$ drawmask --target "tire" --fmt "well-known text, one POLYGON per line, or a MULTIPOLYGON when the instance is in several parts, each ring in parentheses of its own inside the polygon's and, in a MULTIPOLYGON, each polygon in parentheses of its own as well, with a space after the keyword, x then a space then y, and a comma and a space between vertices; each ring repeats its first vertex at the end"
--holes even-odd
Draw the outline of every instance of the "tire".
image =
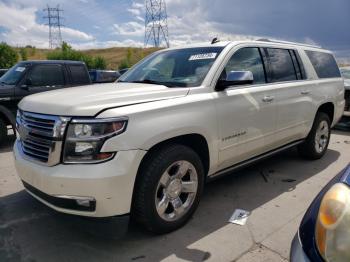
POLYGON ((3 144, 7 137, 8 132, 7 131, 7 126, 3 120, 1 118, 0 121, 0 145, 3 144))
POLYGON ((323 112, 319 112, 316 116, 311 130, 304 143, 298 146, 298 151, 301 156, 307 159, 314 160, 320 159, 326 153, 330 139, 331 131, 331 125, 329 116, 323 112))
POLYGON ((191 217, 198 206, 203 189, 204 183, 204 169, 200 158, 192 149, 186 146, 174 144, 165 146, 154 152, 148 157, 142 165, 134 189, 133 206, 131 214, 132 218, 143 225, 149 230, 155 233, 161 234, 173 231, 183 226, 191 217))

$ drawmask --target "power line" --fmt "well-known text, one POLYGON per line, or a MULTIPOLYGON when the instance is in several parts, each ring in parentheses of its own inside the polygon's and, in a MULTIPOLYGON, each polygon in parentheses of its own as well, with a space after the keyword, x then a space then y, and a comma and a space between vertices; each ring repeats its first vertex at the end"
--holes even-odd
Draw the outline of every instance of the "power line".
POLYGON ((167 16, 165 0, 145 0, 146 13, 145 20, 145 33, 144 42, 145 48, 149 43, 156 47, 158 47, 164 44, 169 47, 167 16))
POLYGON ((63 26, 61 23, 63 19, 61 15, 61 13, 64 11, 58 7, 60 6, 58 5, 55 7, 49 7, 49 5, 46 6, 48 7, 42 10, 48 14, 42 18, 49 20, 48 21, 47 25, 49 26, 49 48, 52 49, 61 46, 62 42, 61 27, 63 26))

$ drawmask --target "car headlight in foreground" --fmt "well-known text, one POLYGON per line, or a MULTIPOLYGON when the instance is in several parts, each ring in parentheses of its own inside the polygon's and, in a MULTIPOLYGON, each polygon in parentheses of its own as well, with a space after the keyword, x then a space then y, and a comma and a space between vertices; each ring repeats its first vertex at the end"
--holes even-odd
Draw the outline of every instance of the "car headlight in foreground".
POLYGON ((347 167, 333 177, 329 182, 319 193, 315 198, 305 213, 300 225, 299 229, 292 242, 290 254, 290 262, 310 262, 335 261, 337 262, 350 261, 350 164, 347 167))
POLYGON ((65 142, 63 159, 64 163, 96 163, 106 161, 114 157, 115 152, 101 152, 101 148, 106 140, 112 137, 120 134, 125 131, 127 123, 127 118, 109 118, 105 119, 73 119, 69 125, 65 142))
POLYGON ((350 188, 346 185, 342 183, 336 183, 329 189, 322 199, 319 210, 316 226, 315 237, 318 250, 324 259, 328 261, 350 261, 350 188))

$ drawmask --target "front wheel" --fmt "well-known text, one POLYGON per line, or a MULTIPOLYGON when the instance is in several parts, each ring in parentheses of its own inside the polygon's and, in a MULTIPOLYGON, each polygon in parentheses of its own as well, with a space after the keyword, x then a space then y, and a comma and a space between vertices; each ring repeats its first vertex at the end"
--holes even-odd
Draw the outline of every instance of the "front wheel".
POLYGON ((137 180, 134 191, 134 198, 132 215, 135 219, 143 224, 147 229, 156 233, 166 233, 177 229, 184 225, 189 219, 198 206, 204 182, 204 172, 202 163, 199 157, 191 148, 181 145, 171 145, 162 148, 149 156, 142 168, 137 180))
POLYGON ((298 150, 301 156, 306 158, 315 160, 320 158, 326 153, 328 146, 330 138, 331 132, 331 125, 330 120, 328 115, 322 112, 318 112, 316 116, 313 126, 308 136, 303 144, 299 145, 298 150))

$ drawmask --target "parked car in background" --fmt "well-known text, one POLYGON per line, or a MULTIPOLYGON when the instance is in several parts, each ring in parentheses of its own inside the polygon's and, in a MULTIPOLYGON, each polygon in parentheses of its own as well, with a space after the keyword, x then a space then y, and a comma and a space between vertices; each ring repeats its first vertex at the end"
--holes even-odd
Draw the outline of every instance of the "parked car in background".
POLYGON ((122 75, 126 73, 129 69, 130 68, 126 68, 118 70, 119 74, 122 75))
POLYGON ((161 50, 152 54, 134 66, 115 83, 95 85, 48 92, 27 97, 20 102, 17 119, 18 138, 14 150, 17 173, 29 193, 50 207, 61 212, 90 217, 131 216, 153 232, 164 233, 180 228, 189 220, 199 204, 205 181, 215 178, 285 149, 297 146, 301 156, 314 160, 321 158, 326 152, 330 140, 331 128, 344 113, 344 83, 336 62, 331 52, 318 47, 299 44, 265 40, 261 41, 217 42, 161 50))
POLYGON ((8 70, 9 69, 0 69, 0 77, 5 74, 8 70))
POLYGON ((350 261, 350 165, 333 178, 322 190, 316 197, 306 212, 303 218, 298 231, 292 242, 290 258, 290 262, 328 261, 341 262, 350 261))
POLYGON ((32 94, 61 88, 91 84, 91 82, 85 63, 73 61, 26 61, 18 63, 6 72, 0 79, 0 143, 6 138, 8 130, 6 126, 10 125, 15 128, 15 118, 17 109, 17 105, 22 98, 32 94))
POLYGON ((340 68, 341 73, 344 79, 345 91, 345 98, 346 102, 345 109, 346 114, 350 117, 350 66, 348 67, 344 67, 340 68))
POLYGON ((94 70, 89 70, 89 74, 92 82, 95 83, 104 83, 115 82, 121 75, 118 71, 106 70, 102 70, 92 69, 94 70))
POLYGON ((339 129, 345 131, 350 131, 350 67, 341 67, 340 70, 342 75, 344 79, 345 95, 344 94, 345 99, 345 103, 344 114, 343 116, 335 127, 337 129, 339 129))

